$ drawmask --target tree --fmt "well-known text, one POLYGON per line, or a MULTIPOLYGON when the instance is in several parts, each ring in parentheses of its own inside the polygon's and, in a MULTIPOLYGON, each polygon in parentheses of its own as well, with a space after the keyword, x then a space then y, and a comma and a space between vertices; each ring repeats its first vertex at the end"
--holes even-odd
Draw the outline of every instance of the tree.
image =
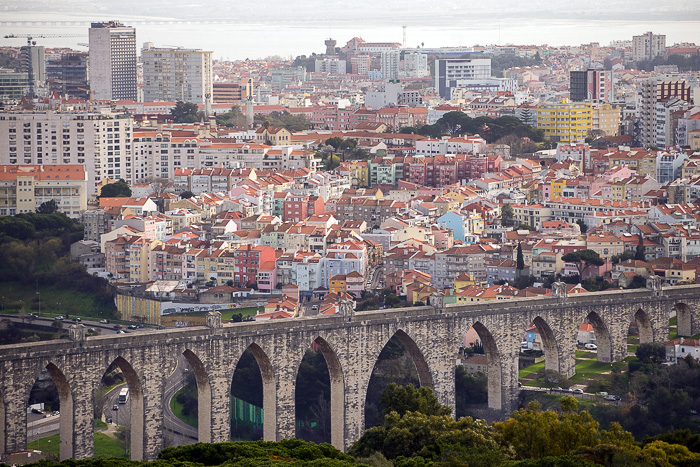
POLYGON ((41 203, 40 207, 36 209, 36 212, 40 214, 52 214, 57 212, 58 211, 58 207, 56 201, 53 199, 49 200, 51 201, 46 201, 42 203, 41 203))
POLYGON ((195 196, 194 193, 188 190, 181 192, 180 197, 182 199, 187 199, 191 198, 195 196))
POLYGON ((600 266, 604 264, 604 260, 600 258, 599 254, 594 251, 589 249, 585 249, 569 253, 563 256, 562 260, 569 263, 576 263, 576 266, 579 273, 579 278, 582 279, 584 273, 589 266, 600 266))
POLYGON ((170 113, 173 117, 174 123, 194 123, 202 119, 204 115, 203 113, 199 111, 197 104, 187 102, 177 101, 175 106, 172 108, 170 113))
POLYGON ((639 238, 634 257, 635 260, 644 261, 646 260, 646 251, 645 247, 643 243, 643 236, 639 233, 639 238))
POLYGON ((501 224, 505 227, 513 225, 514 221, 514 211, 510 203, 505 203, 501 209, 501 224))
POLYGON ((441 405, 430 388, 425 387, 421 387, 417 389, 412 385, 400 386, 395 383, 391 383, 383 393, 380 399, 380 403, 384 408, 384 415, 395 412, 402 416, 408 411, 415 412, 419 412, 429 416, 435 415, 438 416, 451 414, 451 408, 441 405))
POLYGON ((152 176, 141 180, 140 183, 144 184, 148 184, 151 190, 156 197, 161 197, 163 193, 167 192, 171 188, 174 186, 174 183, 169 179, 165 177, 160 177, 152 176))
POLYGON ((131 197, 132 193, 131 189, 127 183, 121 178, 119 181, 103 186, 100 192, 100 197, 131 197))
POLYGON ((649 363, 657 365, 664 361, 665 361, 666 353, 664 345, 660 343, 643 343, 638 346, 635 354, 638 359, 644 363, 649 363))
POLYGON ((343 138, 337 137, 331 137, 333 138, 328 138, 325 142, 325 144, 332 147, 335 151, 339 150, 344 141, 343 138))
POLYGON ((588 228, 588 227, 582 219, 580 219, 575 222, 579 225, 581 234, 585 234, 587 232, 588 228))
POLYGON ((517 248, 517 254, 516 265, 517 275, 520 276, 525 266, 523 253, 521 244, 519 241, 517 248))

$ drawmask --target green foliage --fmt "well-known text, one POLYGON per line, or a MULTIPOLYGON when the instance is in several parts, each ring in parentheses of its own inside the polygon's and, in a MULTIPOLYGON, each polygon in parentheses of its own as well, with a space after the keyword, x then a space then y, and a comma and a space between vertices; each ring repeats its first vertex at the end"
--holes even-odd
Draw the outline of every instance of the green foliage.
POLYGON ((501 222, 502 226, 506 227, 508 226, 512 226, 514 222, 514 211, 510 203, 505 203, 501 209, 501 222))
POLYGON ((53 199, 49 200, 51 201, 46 201, 41 203, 40 207, 36 209, 36 212, 40 214, 53 214, 57 212, 58 211, 58 207, 56 201, 53 199))
POLYGON ((283 112, 273 112, 268 115, 257 115, 253 118, 256 125, 260 125, 268 127, 271 126, 280 126, 285 128, 291 132, 294 132, 306 130, 310 128, 310 121, 303 115, 293 115, 287 111, 283 112))
POLYGON ((241 109, 239 105, 233 105, 230 111, 226 113, 216 115, 216 122, 217 126, 221 126, 229 128, 246 128, 246 118, 241 109))
POLYGON ((380 452, 388 459, 395 459, 401 456, 408 458, 418 456, 432 460, 440 460, 451 452, 467 453, 474 449, 486 449, 498 452, 499 448, 494 432, 483 420, 474 420, 468 416, 457 421, 446 415, 427 415, 417 412, 407 412, 402 416, 395 412, 390 412, 385 419, 385 426, 374 427, 366 430, 359 440, 353 444, 349 451, 349 455, 366 457, 375 452, 380 452))
POLYGON ((611 261, 614 265, 615 264, 626 261, 630 259, 634 259, 635 254, 629 251, 625 251, 620 255, 614 255, 611 257, 611 261))
POLYGON ((333 147, 335 151, 339 150, 344 141, 343 138, 337 137, 331 137, 333 138, 328 138, 325 142, 325 144, 333 147))
POLYGON ((127 183, 121 179, 119 181, 103 186, 100 192, 100 197, 131 197, 132 193, 131 189, 127 183))
POLYGON ((170 113, 173 117, 174 123, 194 123, 200 121, 204 116, 203 112, 199 111, 197 104, 188 102, 177 101, 175 106, 172 108, 170 113))
POLYGON ((638 69, 652 72, 655 66, 664 65, 677 65, 679 72, 688 71, 697 71, 700 67, 700 57, 698 54, 688 57, 683 55, 676 54, 666 57, 659 56, 651 60, 637 61, 636 65, 638 69))
POLYGON ((519 272, 523 270, 525 266, 524 261, 524 257, 522 247, 520 242, 519 241, 517 248, 516 264, 516 268, 519 272))
POLYGON ((580 219, 575 222, 579 225, 581 234, 586 234, 588 227, 582 219, 580 219))
POLYGON ((191 198, 195 196, 194 193, 188 190, 181 192, 180 197, 182 199, 187 199, 191 198))
POLYGON ((535 231, 538 229, 528 224, 522 223, 520 224, 519 224, 515 230, 522 230, 535 231))
POLYGON ((600 443, 601 436, 599 425, 587 411, 578 411, 578 401, 569 395, 560 400, 561 412, 557 414, 553 411, 541 411, 538 403, 534 402, 529 404, 527 409, 521 409, 514 413, 511 418, 503 422, 494 423, 494 429, 502 436, 502 442, 513 448, 518 459, 540 459, 547 456, 557 456, 566 455, 581 447, 588 446, 594 446, 600 443))
POLYGON ((421 387, 417 389, 412 385, 403 386, 399 386, 395 383, 391 383, 382 394, 380 401, 384 409, 384 415, 395 412, 402 416, 407 412, 418 412, 430 416, 434 415, 438 416, 451 414, 451 408, 441 405, 433 393, 432 389, 425 387, 421 387))
POLYGON ((535 129, 525 124, 515 117, 511 116, 504 116, 496 118, 481 116, 472 118, 459 110, 447 113, 433 125, 425 125, 418 130, 419 134, 437 138, 447 133, 453 136, 471 135, 478 134, 488 142, 493 143, 507 136, 513 136, 517 138, 526 137, 535 142, 544 142, 544 134, 542 129, 535 129))
POLYGON ((583 274, 587 268, 593 265, 596 266, 600 266, 604 264, 604 260, 600 258, 598 253, 589 249, 586 249, 568 253, 561 258, 564 262, 577 263, 577 268, 579 273, 579 277, 583 277, 583 274))
POLYGON ((488 384, 487 377, 484 373, 476 376, 468 374, 463 365, 457 365, 456 370, 455 398, 456 400, 456 417, 460 418, 468 415, 467 406, 471 404, 486 404, 488 401, 488 384))
POLYGON ((295 466, 300 465, 304 466, 321 465, 336 466, 340 467, 354 465, 354 460, 329 444, 315 444, 296 439, 290 439, 277 442, 256 441, 252 442, 201 443, 165 448, 159 455, 159 460, 169 461, 166 465, 171 463, 190 462, 206 466, 214 466, 226 463, 233 465, 262 465, 257 462, 249 462, 254 459, 265 465, 280 465, 279 461, 294 462, 295 466))
POLYGON ((643 343, 638 346, 635 355, 640 361, 644 363, 657 365, 664 361, 665 361, 666 353, 665 346, 660 343, 643 343))

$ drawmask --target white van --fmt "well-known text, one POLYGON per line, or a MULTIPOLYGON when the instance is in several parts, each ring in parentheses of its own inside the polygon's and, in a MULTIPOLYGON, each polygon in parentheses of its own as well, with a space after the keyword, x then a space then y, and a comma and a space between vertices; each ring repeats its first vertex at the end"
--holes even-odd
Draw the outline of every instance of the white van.
POLYGON ((589 344, 585 344, 585 346, 584 346, 586 350, 597 350, 597 346, 596 344, 588 343, 589 344))

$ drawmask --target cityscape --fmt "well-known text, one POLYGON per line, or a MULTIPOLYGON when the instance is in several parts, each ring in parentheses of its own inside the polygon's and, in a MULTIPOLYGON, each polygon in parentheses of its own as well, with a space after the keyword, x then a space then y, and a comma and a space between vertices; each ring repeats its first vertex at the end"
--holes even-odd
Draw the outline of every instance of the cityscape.
POLYGON ((178 0, 162 15, 163 5, 65 3, 55 11, 7 0, 0 25, 0 462, 8 465, 86 463, 142 465, 144 461, 214 466, 232 462, 266 466, 280 462, 377 467, 498 466, 700 466, 700 44, 697 7, 672 1, 665 10, 593 2, 588 12, 574 12, 537 2, 528 8, 506 1, 499 15, 480 3, 470 12, 450 1, 421 18, 421 5, 409 0, 390 22, 392 6, 272 2, 267 22, 255 4, 223 5, 218 17, 178 0), (429 23, 452 13, 453 24, 442 29, 429 23), (361 9, 377 13, 364 21, 361 9))

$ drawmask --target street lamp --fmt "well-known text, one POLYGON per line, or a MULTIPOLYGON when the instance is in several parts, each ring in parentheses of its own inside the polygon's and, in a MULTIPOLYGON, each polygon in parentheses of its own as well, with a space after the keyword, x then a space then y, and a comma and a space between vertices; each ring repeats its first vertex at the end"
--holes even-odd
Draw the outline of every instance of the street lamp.
POLYGON ((38 290, 36 293, 38 297, 39 301, 38 302, 38 313, 40 316, 41 312, 41 298, 40 293, 38 290))

